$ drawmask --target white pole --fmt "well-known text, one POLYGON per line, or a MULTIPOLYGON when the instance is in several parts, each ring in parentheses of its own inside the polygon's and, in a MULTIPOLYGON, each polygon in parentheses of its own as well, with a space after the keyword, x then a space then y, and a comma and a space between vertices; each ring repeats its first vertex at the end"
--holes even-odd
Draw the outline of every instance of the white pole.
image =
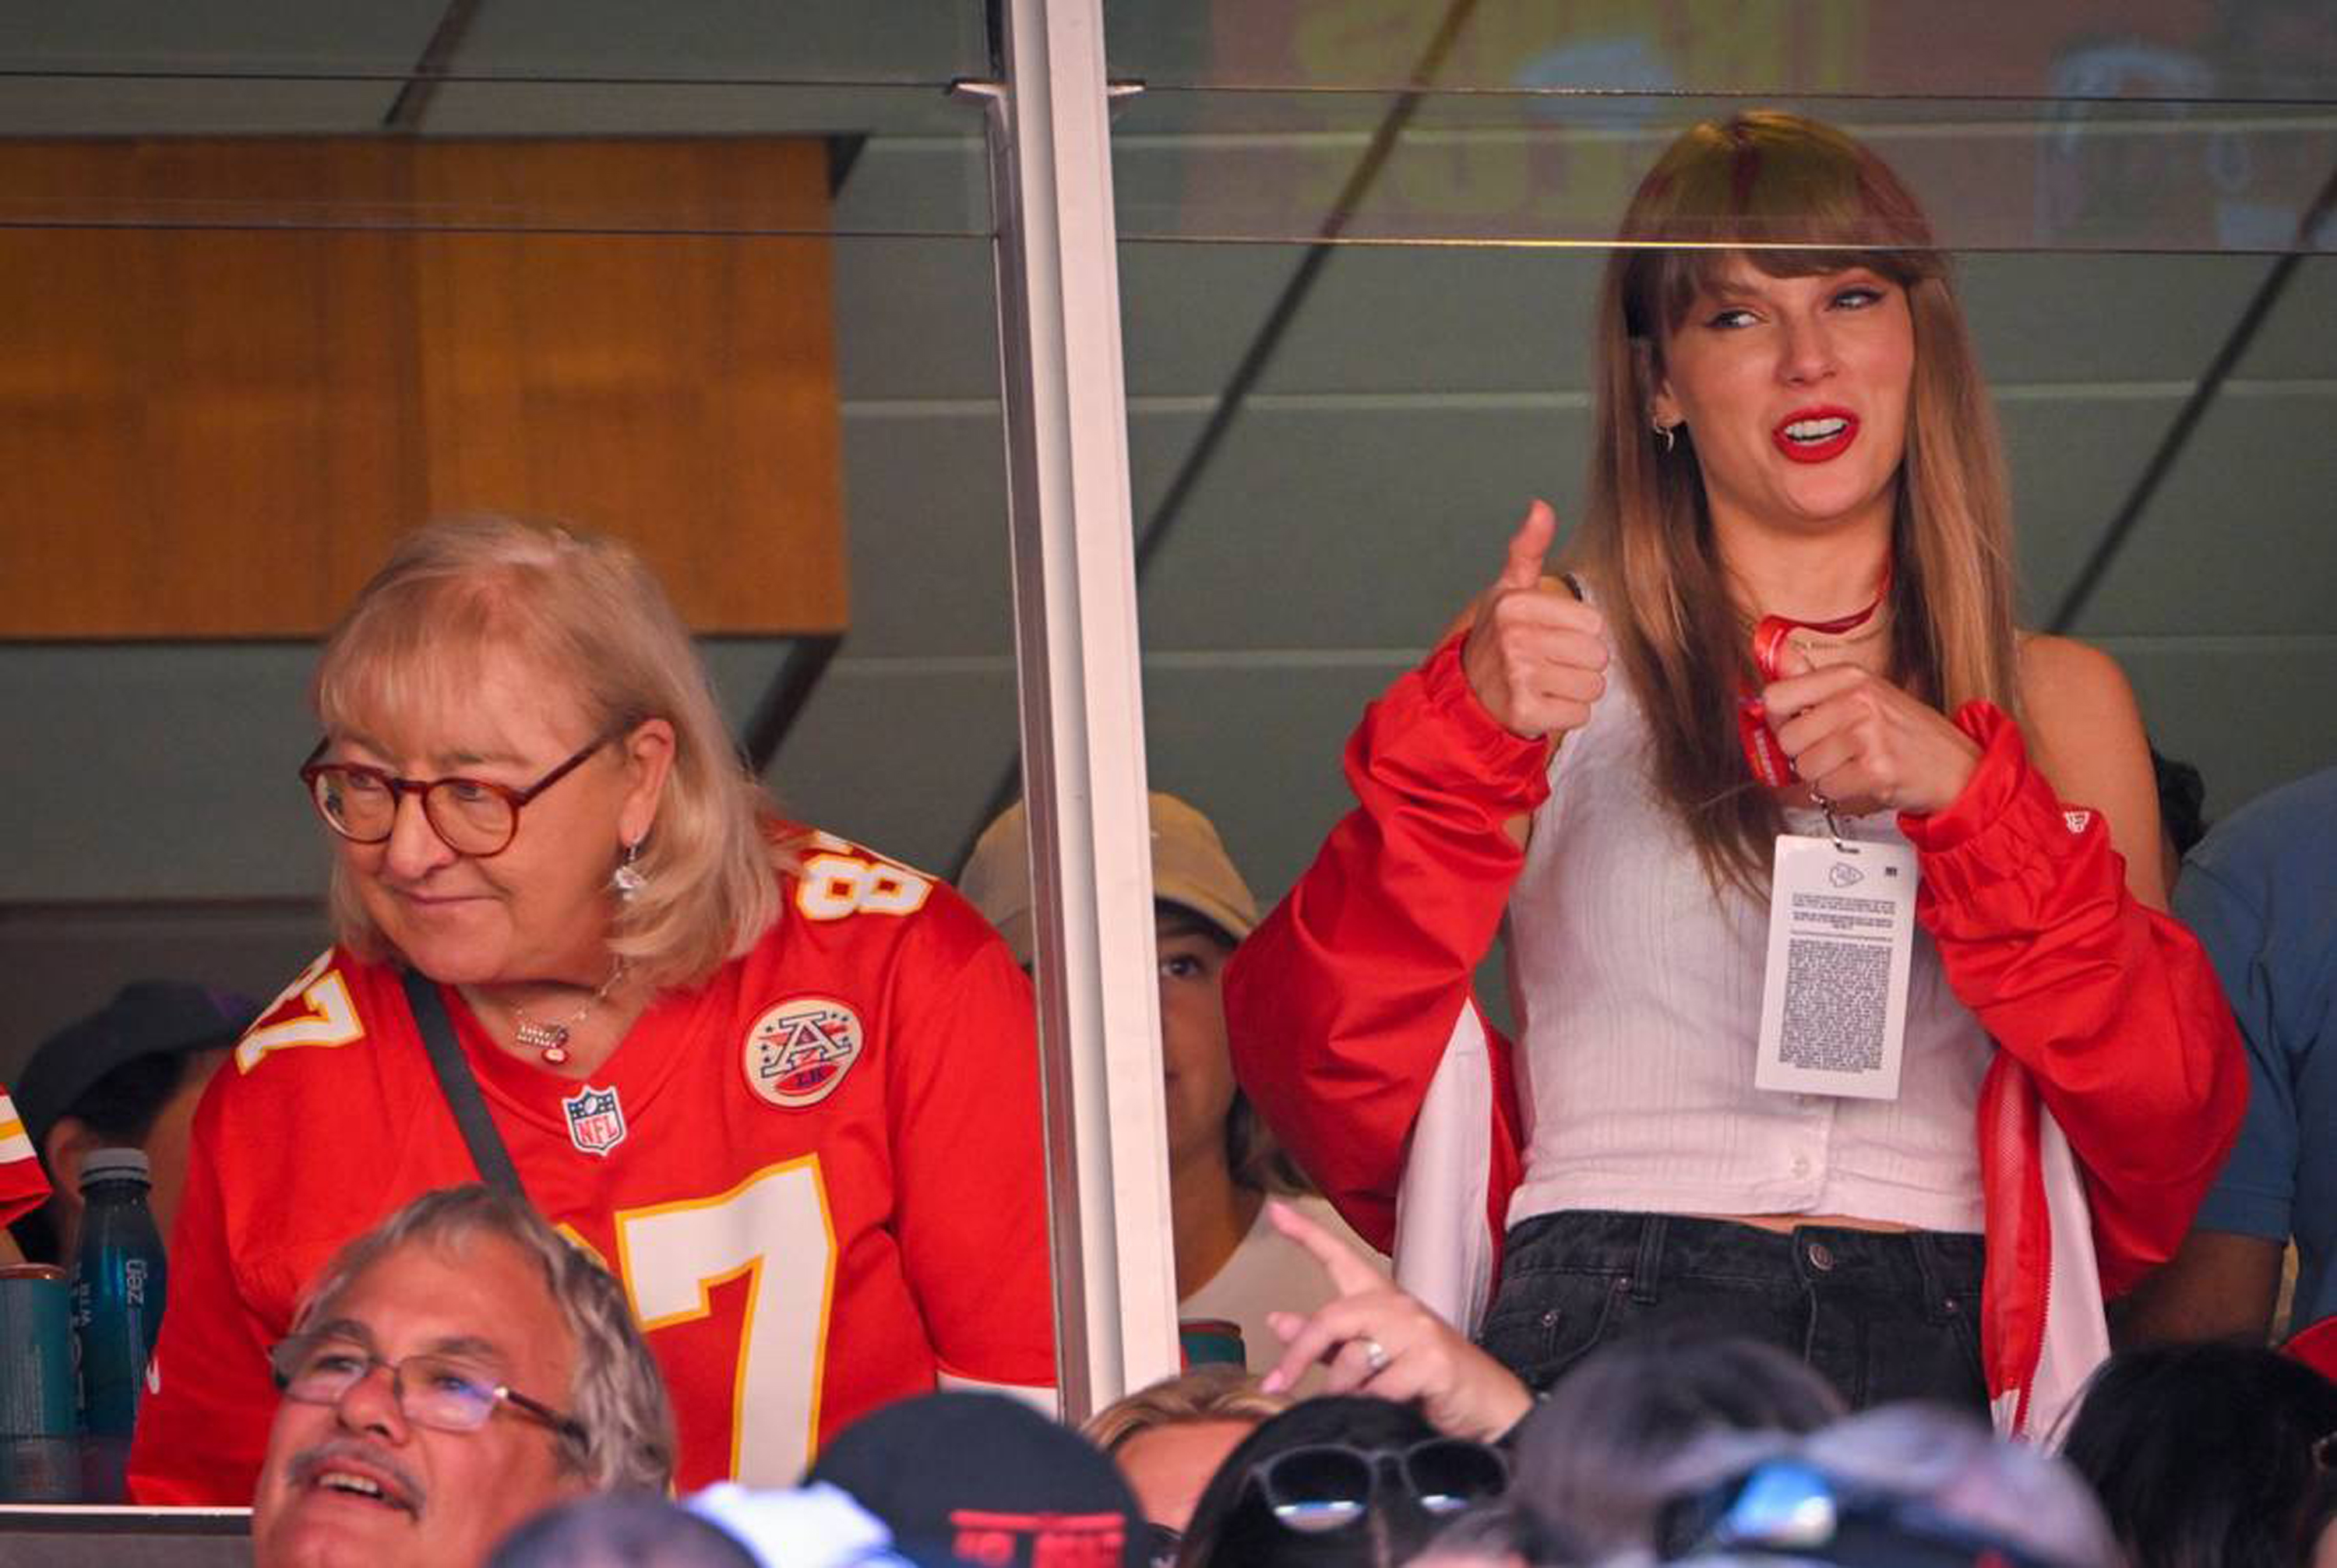
POLYGON ((1039 1000, 1049 1147, 1059 1374, 1067 1419, 1080 1421, 1107 1402, 1178 1369, 1178 1345, 1155 957, 1142 708, 1102 17, 1099 0, 1006 0, 1006 82, 973 87, 988 101, 1026 801, 1030 809, 1039 1000))

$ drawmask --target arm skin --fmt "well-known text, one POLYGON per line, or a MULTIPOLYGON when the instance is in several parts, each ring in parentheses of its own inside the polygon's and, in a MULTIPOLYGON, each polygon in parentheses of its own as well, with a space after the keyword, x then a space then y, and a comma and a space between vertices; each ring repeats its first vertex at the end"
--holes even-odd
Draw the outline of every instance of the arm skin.
MULTIPOLYGON (((1225 999, 1234 1063, 1242 1086, 1349 1224, 1384 1251, 1393 1244, 1395 1192, 1413 1121, 1462 1010, 1473 1005, 1470 976, 1493 941, 1524 853, 1506 827, 1546 799, 1549 743, 1506 730, 1472 697, 1456 634, 1371 707, 1347 750, 1345 769, 1360 805, 1337 824, 1308 873, 1236 953, 1225 974, 1225 999)), ((1493 1191, 1502 1199, 1514 1185, 1519 1132, 1510 1085, 1497 1079, 1493 1191)))
POLYGON ((1922 858, 1918 917, 1938 944, 1951 985, 2003 1050, 2026 1065, 2085 1168, 2105 1295, 2119 1296, 2174 1253, 2236 1132, 2247 1091, 2238 1032, 2206 955, 2191 933, 2164 912, 2155 795, 2131 691, 2108 658, 2078 644, 2039 638, 2024 650, 2024 678, 2038 743, 2032 759, 2019 729, 1989 704, 1967 704, 1955 720, 1984 750, 1969 788, 1943 811, 1900 820, 1922 858), (2122 858, 2118 841, 2144 851, 2122 858))
POLYGON ((2167 1265, 2148 1278, 2127 1297, 2114 1327, 2121 1345, 2222 1339, 2260 1346, 2267 1341, 2282 1281, 2285 1247, 2280 1241, 2198 1228, 2186 1236, 2167 1265))

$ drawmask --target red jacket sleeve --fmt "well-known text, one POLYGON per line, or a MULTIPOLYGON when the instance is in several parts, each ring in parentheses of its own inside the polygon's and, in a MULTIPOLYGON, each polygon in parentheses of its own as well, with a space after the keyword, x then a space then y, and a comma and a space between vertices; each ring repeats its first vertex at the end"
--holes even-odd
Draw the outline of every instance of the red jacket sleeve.
POLYGON ((131 1499, 147 1505, 247 1505, 252 1501, 277 1399, 267 1357, 272 1337, 261 1316, 246 1302, 237 1281, 216 1161, 220 1146, 218 1095, 208 1095, 198 1115, 181 1209, 169 1250, 167 1303, 148 1391, 142 1402, 129 1463, 131 1499))
POLYGON ((51 1191, 24 1123, 5 1087, 0 1089, 0 1225, 5 1225, 44 1202, 51 1191))
MULTIPOLYGON (((1360 804, 1339 822, 1300 882, 1238 948, 1226 973, 1225 995, 1236 1076, 1277 1134, 1358 1234, 1384 1251, 1392 1246, 1396 1191, 1412 1123, 1462 1008, 1472 1005, 1470 976, 1492 943, 1524 855, 1504 828, 1547 799, 1548 742, 1521 739, 1500 726, 1475 700, 1462 671, 1456 635, 1372 705, 1345 751, 1345 773, 1360 804)), ((1506 1072, 1508 1044, 1498 1041, 1492 1193, 1501 1202, 1517 1182, 1518 1121, 1506 1072)))
POLYGON ((2180 923, 2136 901, 2099 812, 2065 806, 2029 762, 2018 725, 1991 704, 1968 702, 1955 720, 1984 750, 1979 769, 1956 801, 1927 818, 1904 813, 1899 822, 1921 858, 1918 918, 1938 945, 1951 985, 2000 1046, 2027 1067, 2085 1169, 2105 1295, 2119 1294, 2173 1253, 2236 1133, 2247 1095, 2244 1060, 2231 1012, 2202 946, 2180 923))

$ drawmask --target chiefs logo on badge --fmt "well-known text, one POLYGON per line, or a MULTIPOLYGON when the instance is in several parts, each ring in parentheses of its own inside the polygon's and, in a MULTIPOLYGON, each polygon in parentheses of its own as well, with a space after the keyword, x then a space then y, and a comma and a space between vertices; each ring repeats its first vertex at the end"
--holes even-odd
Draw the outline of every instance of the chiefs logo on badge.
POLYGON ((604 1157, 626 1138, 627 1129, 616 1089, 596 1089, 588 1084, 573 1096, 562 1100, 572 1144, 580 1152, 604 1157))
POLYGON ((748 1087, 769 1104, 797 1110, 817 1103, 834 1092, 863 1051, 865 1038, 861 1022, 851 1007, 830 997, 808 996, 790 999, 768 1009, 748 1030, 744 1044, 743 1067, 748 1087))

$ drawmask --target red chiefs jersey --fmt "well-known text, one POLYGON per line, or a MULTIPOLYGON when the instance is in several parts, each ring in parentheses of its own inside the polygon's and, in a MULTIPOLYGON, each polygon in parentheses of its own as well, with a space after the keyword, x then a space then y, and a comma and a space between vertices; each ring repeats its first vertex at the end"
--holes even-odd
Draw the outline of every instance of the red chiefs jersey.
POLYGON ((44 1201, 51 1191, 21 1116, 5 1088, 0 1088, 0 1225, 5 1225, 44 1201))
MULTIPOLYGON (((1038 1062, 1029 983, 986 923, 947 887, 825 836, 812 839, 780 921, 699 989, 661 995, 585 1082, 564 1079, 495 1048, 453 988, 441 988, 458 1036, 530 1198, 545 1216, 595 1252, 621 1279, 670 1389, 680 1434, 677 1483, 685 1491, 731 1476, 768 1486, 793 1484, 819 1442, 874 1406, 952 1380, 1042 1387, 1054 1380, 1038 1062)), ((203 1102, 173 1252, 171 1298, 132 1458, 132 1493, 142 1503, 240 1504, 250 1500, 277 1398, 265 1354, 288 1329, 301 1291, 337 1248, 423 1191, 480 1179, 434 1076, 395 969, 334 950, 318 958, 256 1022, 203 1102)))

